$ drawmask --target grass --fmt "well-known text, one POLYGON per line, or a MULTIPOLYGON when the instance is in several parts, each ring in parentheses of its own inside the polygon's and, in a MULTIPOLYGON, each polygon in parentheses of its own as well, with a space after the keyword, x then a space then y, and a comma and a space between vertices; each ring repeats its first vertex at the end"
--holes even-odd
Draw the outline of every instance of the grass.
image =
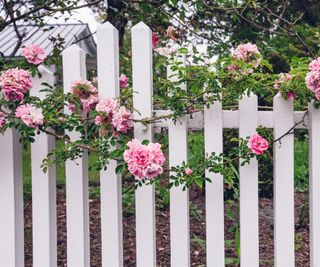
MULTIPOLYGON (((27 147, 27 148, 23 150, 22 156, 23 168, 23 179, 24 193, 24 197, 27 198, 31 196, 31 176, 32 178, 31 171, 31 155, 30 146, 27 147)), ((65 164, 59 163, 61 164, 57 164, 56 169, 56 173, 57 185, 64 185, 65 183, 65 164)), ((89 170, 89 181, 99 181, 99 172, 94 170, 89 170)), ((93 165, 96 159, 96 155, 90 153, 89 158, 89 163, 88 161, 89 166, 93 165)), ((63 147, 64 143, 60 140, 56 142, 56 148, 58 149, 63 147)), ((93 192, 93 196, 97 194, 96 191, 91 188, 89 189, 93 192)))

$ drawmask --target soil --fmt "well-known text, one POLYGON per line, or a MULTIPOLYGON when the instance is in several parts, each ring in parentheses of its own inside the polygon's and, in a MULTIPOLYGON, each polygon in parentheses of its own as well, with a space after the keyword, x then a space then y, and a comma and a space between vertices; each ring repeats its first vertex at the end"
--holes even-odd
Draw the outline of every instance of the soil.
MULTIPOLYGON (((190 253, 191 261, 191 266, 205 266, 206 259, 205 246, 205 226, 204 191, 193 187, 190 191, 190 199, 193 208, 190 214, 190 225, 191 249, 190 253)), ((259 212, 260 266, 274 266, 273 261, 274 248, 273 241, 273 204, 271 199, 259 198, 259 212)), ((296 242, 296 266, 306 267, 310 266, 309 257, 309 236, 308 213, 301 218, 302 208, 307 200, 307 195, 302 193, 295 193, 296 234, 295 238, 296 242)), ((170 266, 170 248, 169 209, 161 209, 156 211, 157 245, 157 265, 163 267, 170 266)), ((235 230, 238 223, 238 205, 236 201, 225 201, 225 210, 226 214, 225 218, 226 256, 226 266, 238 266, 236 249, 235 230)), ((91 267, 97 267, 101 266, 100 213, 100 199, 90 199, 90 225, 91 267)), ((63 190, 59 190, 57 194, 57 214, 58 236, 58 267, 67 266, 66 261, 66 217, 65 194, 63 190)), ((125 213, 123 218, 124 262, 124 266, 135 266, 136 259, 135 252, 135 218, 133 213, 125 213)), ((32 204, 30 199, 25 202, 25 259, 27 267, 32 267, 32 204)))

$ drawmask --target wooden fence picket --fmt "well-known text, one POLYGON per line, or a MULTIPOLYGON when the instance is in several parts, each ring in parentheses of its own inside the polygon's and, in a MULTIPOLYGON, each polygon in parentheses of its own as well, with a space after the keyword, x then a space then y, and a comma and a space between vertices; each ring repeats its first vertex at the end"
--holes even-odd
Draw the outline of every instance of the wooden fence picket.
MULTIPOLYGON (((293 166, 294 144, 294 137, 292 133, 282 138, 280 142, 274 143, 274 228, 275 262, 275 267, 293 267, 295 264, 295 256, 294 247, 295 243, 294 236, 294 170, 293 166)), ((274 139, 278 139, 290 129, 294 125, 293 112, 293 100, 285 100, 279 93, 273 98, 274 124, 274 139)))
MULTIPOLYGON (((170 230, 171 252, 171 266, 190 266, 190 238, 189 215, 189 191, 187 188, 184 192, 182 189, 183 186, 173 186, 170 190, 170 230)), ((168 126, 169 138, 169 160, 170 168, 180 164, 184 161, 187 162, 188 153, 187 146, 187 116, 183 115, 177 122, 170 121, 168 126)), ((176 71, 171 68, 171 66, 168 66, 167 71, 167 78, 173 82, 176 82, 178 77, 176 71)), ((186 84, 181 84, 177 86, 182 89, 187 90, 186 84)), ((177 58, 177 60, 182 61, 182 64, 185 65, 185 59, 177 58)))
MULTIPOLYGON (((240 254, 240 266, 253 267, 259 266, 259 240, 258 217, 258 161, 254 158, 249 162, 251 163, 241 166, 241 158, 240 161, 240 167, 239 171, 240 177, 240 246, 241 249, 240 254)), ((256 133, 256 129, 258 124, 257 96, 253 95, 247 96, 246 94, 239 102, 239 135, 241 138, 245 138, 256 133)))
MULTIPOLYGON (((134 92, 138 92, 133 94, 133 105, 138 112, 133 113, 135 118, 144 118, 152 116, 153 73, 152 60, 152 33, 149 27, 142 22, 141 22, 131 28, 132 36, 132 54, 133 88, 134 92)), ((156 253, 155 230, 155 194, 154 185, 144 185, 136 190, 135 198, 136 220, 136 242, 137 264, 138 267, 149 267, 156 266, 156 253)), ((152 124, 146 127, 140 123, 135 123, 134 128, 134 137, 139 140, 153 140, 152 124)))
POLYGON ((19 133, 14 129, 7 129, 3 135, 0 135, 0 145, 1 149, 0 158, 0 164, 1 172, 0 179, 1 183, 0 190, 0 211, 3 215, 0 221, 0 253, 1 265, 8 267, 24 267, 24 242, 23 199, 22 166, 22 149, 19 140, 19 133))
MULTIPOLYGON (((56 210, 56 172, 55 165, 51 167, 45 173, 40 167, 44 158, 46 158, 48 153, 55 148, 55 137, 51 135, 47 135, 43 133, 35 136, 35 142, 31 144, 31 155, 32 177, 32 211, 33 257, 33 267, 40 267, 46 266, 51 267, 57 267, 57 233, 56 210)), ((54 83, 54 74, 44 66, 39 66, 39 70, 42 75, 41 79, 37 77, 33 79, 33 87, 30 93, 33 96, 39 97, 41 99, 45 98, 45 93, 40 91, 43 87, 42 83, 46 83, 53 87, 54 83)))
MULTIPOLYGON (((210 178, 212 182, 206 182, 206 197, 205 201, 206 205, 206 238, 207 266, 223 267, 225 264, 224 215, 224 177, 220 174, 215 174, 211 173, 206 170, 206 177, 210 178)), ((222 102, 214 102, 214 104, 204 110, 204 127, 205 149, 205 154, 214 152, 218 154, 223 153, 223 139, 222 116, 222 102)))
POLYGON ((310 103, 309 106, 309 168, 309 200, 310 234, 310 267, 320 267, 320 252, 319 254, 320 246, 320 204, 320 182, 319 178, 320 170, 320 138, 319 140, 320 132, 320 110, 313 107, 313 103, 310 103))
MULTIPOLYGON (((106 170, 100 171, 101 212, 101 225, 102 247, 102 266, 112 266, 119 267, 123 266, 123 252, 122 213, 122 188, 121 175, 116 175, 115 170, 117 165, 117 161, 111 161, 108 165, 106 170)), ((98 72, 98 84, 99 96, 101 99, 110 98, 115 98, 119 96, 119 55, 118 32, 114 26, 108 22, 100 26, 97 31, 97 50, 98 72)))
MULTIPOLYGON (((89 208, 88 185, 88 152, 84 151, 82 156, 83 157, 74 161, 68 160, 66 162, 66 194, 67 216, 67 261, 68 267, 90 267, 89 227, 89 208)), ((69 93, 71 83, 77 80, 86 78, 86 68, 85 63, 86 53, 77 45, 72 45, 63 51, 63 71, 64 92, 69 93)), ((78 139, 80 136, 79 132, 68 132, 71 140, 78 139)), ((64 112, 70 112, 67 108, 64 112)))

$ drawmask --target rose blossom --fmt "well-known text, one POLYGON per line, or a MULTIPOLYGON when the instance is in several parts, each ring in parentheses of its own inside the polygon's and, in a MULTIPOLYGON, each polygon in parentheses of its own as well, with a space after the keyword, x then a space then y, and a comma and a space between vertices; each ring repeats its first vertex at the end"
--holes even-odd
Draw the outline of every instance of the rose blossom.
POLYGON ((0 128, 1 128, 6 124, 6 120, 5 115, 3 112, 0 112, 0 128))
POLYGON ((311 61, 308 67, 310 71, 320 71, 320 57, 317 57, 319 58, 312 60, 314 61, 311 61))
POLYGON ((170 56, 173 54, 174 54, 178 51, 179 47, 178 45, 174 45, 171 47, 166 46, 164 47, 160 47, 154 50, 157 52, 157 53, 163 56, 169 57, 170 56))
POLYGON ((5 100, 10 101, 16 101, 20 102, 24 97, 25 92, 26 93, 30 90, 32 86, 32 82, 31 77, 29 72, 25 70, 17 68, 13 68, 2 72, 0 78, 0 87, 1 85, 3 95, 5 100))
POLYGON ((22 50, 22 55, 26 58, 27 62, 32 64, 37 65, 43 62, 44 61, 46 57, 45 52, 41 47, 35 44, 33 44, 26 47, 22 50))
POLYGON ((28 127, 37 128, 38 128, 39 125, 43 125, 44 121, 44 117, 43 117, 41 109, 39 109, 30 105, 31 104, 24 104, 26 105, 21 105, 17 107, 15 114, 16 118, 21 118, 21 119, 28 127))
POLYGON ((261 60, 260 55, 260 53, 256 45, 251 43, 247 43, 245 44, 241 44, 237 47, 233 53, 233 57, 234 59, 243 61, 244 63, 248 63, 252 64, 254 68, 257 68, 259 65, 261 60))
POLYGON ((130 79, 124 74, 121 74, 119 78, 120 83, 120 87, 123 88, 125 88, 129 86, 128 80, 130 79))
POLYGON ((153 32, 152 33, 152 48, 154 49, 158 43, 159 39, 157 35, 153 32))
POLYGON ((136 178, 140 180, 147 179, 153 179, 164 171, 163 170, 162 165, 164 164, 165 160, 163 153, 161 150, 161 145, 157 143, 151 143, 148 145, 143 145, 139 140, 135 139, 127 143, 129 148, 124 153, 124 160, 128 165, 128 169, 136 178))
POLYGON ((312 61, 309 65, 309 70, 310 70, 307 74, 305 79, 307 88, 313 92, 318 100, 320 100, 320 57, 318 57, 318 58, 312 61))
POLYGON ((97 94, 97 92, 98 92, 96 87, 94 87, 90 81, 83 79, 79 79, 81 80, 74 81, 71 85, 71 93, 78 96, 80 99, 89 97, 90 94, 97 94))
POLYGON ((185 174, 189 176, 190 175, 193 173, 192 169, 188 167, 185 169, 185 174))
MULTIPOLYGON (((78 97, 82 105, 82 111, 87 112, 88 112, 94 109, 99 101, 97 88, 89 81, 87 80, 82 79, 80 80, 74 81, 71 85, 71 94, 72 94, 78 97)), ((75 103, 69 103, 69 108, 72 112, 76 112, 76 108, 75 103)))
POLYGON ((99 99, 97 95, 91 95, 86 99, 80 99, 81 103, 82 103, 82 107, 84 112, 88 112, 95 109, 96 106, 99 101, 99 99))
POLYGON ((258 134, 255 134, 251 136, 249 140, 249 147, 253 153, 259 155, 263 154, 264 151, 268 149, 268 141, 262 137, 258 134))
POLYGON ((118 105, 117 101, 111 98, 107 98, 104 100, 99 101, 97 105, 96 106, 96 111, 106 113, 106 115, 110 115, 117 109, 118 105))
POLYGON ((124 107, 120 107, 120 109, 116 112, 113 113, 112 124, 116 129, 119 132, 126 133, 129 129, 129 128, 133 127, 133 116, 131 112, 124 107))

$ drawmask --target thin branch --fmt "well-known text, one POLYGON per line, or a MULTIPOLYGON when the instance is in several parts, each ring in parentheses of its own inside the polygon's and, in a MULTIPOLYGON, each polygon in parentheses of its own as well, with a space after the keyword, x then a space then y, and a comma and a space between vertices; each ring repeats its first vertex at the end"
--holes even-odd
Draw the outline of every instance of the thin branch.
POLYGON ((286 136, 290 134, 293 134, 294 129, 301 124, 304 124, 305 123, 305 119, 308 114, 308 111, 306 111, 303 116, 301 120, 300 121, 295 123, 290 129, 278 138, 272 141, 272 143, 273 143, 279 142, 281 145, 281 140, 286 136))

